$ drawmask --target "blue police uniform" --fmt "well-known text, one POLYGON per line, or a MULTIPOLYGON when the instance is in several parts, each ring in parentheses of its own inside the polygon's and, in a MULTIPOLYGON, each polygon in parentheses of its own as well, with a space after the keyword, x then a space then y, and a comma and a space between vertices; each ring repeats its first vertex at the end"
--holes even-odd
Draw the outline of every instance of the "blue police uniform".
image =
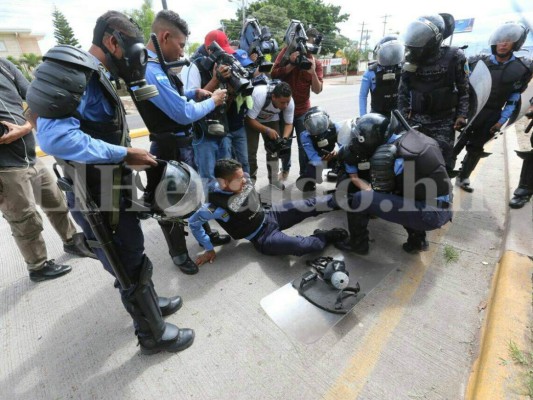
POLYGON ((267 212, 261 205, 258 194, 247 176, 247 182, 240 194, 223 191, 218 187, 214 189, 210 196, 210 200, 216 200, 205 204, 189 218, 189 225, 193 234, 200 244, 208 251, 214 249, 202 226, 204 222, 214 219, 235 239, 248 239, 260 253, 271 255, 294 255, 299 256, 324 249, 328 242, 325 235, 316 233, 308 237, 296 236, 290 236, 281 231, 291 227, 307 218, 317 216, 325 212, 331 211, 337 207, 332 195, 327 196, 287 202, 279 205, 275 205, 267 212))

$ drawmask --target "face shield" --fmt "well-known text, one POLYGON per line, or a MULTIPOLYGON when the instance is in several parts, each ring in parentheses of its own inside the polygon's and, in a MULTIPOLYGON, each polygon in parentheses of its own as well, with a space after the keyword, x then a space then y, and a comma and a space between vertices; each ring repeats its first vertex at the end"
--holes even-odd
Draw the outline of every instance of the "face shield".
POLYGON ((163 161, 159 160, 158 166, 147 170, 148 182, 147 190, 152 192, 147 197, 153 199, 151 208, 157 212, 161 212, 168 217, 175 217, 184 218, 195 212, 202 204, 205 200, 205 196, 201 179, 197 172, 185 163, 173 161, 163 161))
POLYGON ((386 67, 400 64, 404 58, 404 46, 398 41, 391 41, 383 43, 378 49, 377 54, 377 60, 379 64, 386 67))

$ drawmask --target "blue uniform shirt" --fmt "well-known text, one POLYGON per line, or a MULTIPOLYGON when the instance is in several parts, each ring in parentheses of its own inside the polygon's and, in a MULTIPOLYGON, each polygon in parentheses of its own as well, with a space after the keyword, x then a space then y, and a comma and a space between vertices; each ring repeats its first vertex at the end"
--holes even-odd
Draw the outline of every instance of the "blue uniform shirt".
MULTIPOLYGON (((308 158, 310 163, 315 166, 320 165, 322 161, 322 157, 315 148, 312 142, 310 133, 305 129, 300 135, 301 144, 308 158)), ((338 133, 341 127, 340 124, 335 123, 335 128, 338 133)))
MULTIPOLYGON (((147 83, 155 85, 159 91, 159 95, 148 99, 173 120, 182 125, 187 125, 200 119, 211 112, 215 109, 215 104, 213 99, 207 99, 198 103, 187 100, 195 97, 195 89, 189 90, 185 92, 185 96, 180 96, 176 89, 172 86, 167 75, 163 71, 160 64, 156 62, 148 61, 145 77, 147 83)), ((156 54, 148 49, 149 58, 157 58, 156 54)))
MULTIPOLYGON (((203 246, 206 251, 210 251, 214 248, 209 238, 202 225, 209 220, 218 219, 227 222, 230 217, 226 210, 218 206, 214 211, 209 210, 210 203, 204 203, 188 220, 188 224, 192 233, 198 242, 203 246)), ((226 194, 229 196, 233 195, 234 193, 221 190, 217 182, 216 186, 213 186, 213 191, 220 193, 226 194)), ((244 239, 250 240, 256 236, 258 231, 263 227, 264 220, 260 227, 244 239)))
MULTIPOLYGON (((37 139, 42 150, 49 154, 59 158, 87 164, 110 163, 118 163, 123 160, 127 153, 127 149, 122 146, 114 145, 92 137, 81 130, 79 120, 74 117, 51 119, 39 117, 37 121, 37 139)), ((114 109, 107 99, 99 83, 97 75, 94 74, 88 83, 77 110, 82 118, 92 121, 108 122, 114 119, 114 109)))
MULTIPOLYGON (((373 70, 367 69, 363 75, 359 95, 359 116, 364 116, 367 112, 367 101, 368 95, 370 91, 374 91, 376 87, 376 75, 373 70)), ((378 71, 382 70, 382 67, 378 65, 377 68, 378 71)))

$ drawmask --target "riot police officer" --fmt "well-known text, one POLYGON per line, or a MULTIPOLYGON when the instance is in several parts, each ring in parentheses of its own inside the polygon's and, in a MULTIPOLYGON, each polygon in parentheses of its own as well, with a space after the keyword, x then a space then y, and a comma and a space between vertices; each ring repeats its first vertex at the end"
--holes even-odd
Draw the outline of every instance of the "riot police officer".
POLYGON ((367 100, 369 91, 371 95, 371 112, 389 116, 392 110, 397 108, 398 87, 400 82, 401 66, 404 56, 404 48, 395 35, 389 35, 381 39, 374 48, 374 52, 377 62, 370 65, 368 69, 363 75, 359 95, 359 115, 362 116, 367 113, 367 100))
POLYGON ((528 29, 518 23, 506 23, 496 29, 489 39, 492 54, 474 57, 468 61, 472 64, 481 59, 487 66, 492 78, 491 92, 485 105, 473 121, 467 133, 468 137, 466 144, 467 152, 463 160, 460 172, 456 182, 465 191, 472 192, 469 177, 481 158, 489 154, 483 152, 484 145, 499 132, 502 127, 512 116, 520 99, 520 95, 527 87, 533 73, 533 67, 530 59, 516 57, 513 53, 521 48, 527 37, 528 29))
MULTIPOLYGON (((226 98, 226 90, 217 89, 212 93, 203 89, 198 88, 185 93, 183 89, 183 84, 173 70, 158 60, 153 39, 147 44, 148 56, 149 56, 146 73, 147 82, 157 87, 159 95, 151 98, 147 101, 135 102, 150 132, 151 147, 150 151, 160 159, 182 161, 196 169, 192 146, 191 124, 204 117, 223 104, 226 98), (189 101, 188 97, 198 101, 189 101)), ((170 10, 162 10, 156 16, 152 25, 152 30, 156 35, 160 50, 165 60, 172 62, 179 60, 182 56, 188 33, 188 25, 178 14, 170 10)), ((189 256, 186 244, 184 228, 182 224, 168 221, 158 221, 166 240, 171 258, 181 271, 187 274, 194 274, 198 272, 198 267, 189 256)), ((219 245, 227 243, 231 240, 227 235, 222 235, 206 226, 214 245, 219 245)))
POLYGON ((443 14, 446 18, 438 14, 419 17, 407 27, 405 37, 405 60, 399 86, 398 101, 398 108, 411 125, 417 125, 419 131, 436 140, 443 154, 447 169, 451 171, 454 167, 453 149, 455 138, 455 130, 465 127, 469 104, 468 67, 463 51, 456 47, 443 46, 442 42, 453 30, 450 26, 454 18, 447 14, 443 14))
POLYGON ((367 254, 369 250, 369 233, 367 228, 370 216, 374 215, 386 220, 403 225, 408 233, 407 242, 403 244, 403 249, 410 253, 416 253, 427 249, 426 231, 436 229, 451 220, 451 186, 442 155, 435 140, 428 137, 413 129, 407 129, 408 125, 404 122, 405 126, 401 126, 394 115, 390 120, 379 114, 369 113, 357 121, 350 144, 341 148, 338 155, 340 159, 354 164, 363 159, 370 159, 370 171, 372 190, 357 191, 351 196, 349 213, 353 214, 350 224, 352 250, 360 254, 367 254))
POLYGON ((158 165, 153 156, 145 150, 129 147, 129 137, 124 108, 108 76, 109 70, 114 79, 122 78, 135 96, 147 98, 156 94, 155 88, 145 84, 144 77, 147 56, 141 31, 128 17, 118 11, 109 11, 98 18, 94 31, 92 45, 88 52, 69 46, 56 46, 46 53, 27 94, 27 101, 33 111, 39 115, 37 137, 43 150, 63 161, 65 177, 62 182, 71 182, 76 190, 76 199, 72 191, 68 192, 69 206, 76 221, 82 227, 87 238, 97 242, 95 252, 107 271, 115 276, 124 306, 134 320, 135 330, 143 354, 153 354, 161 351, 176 352, 186 349, 194 342, 194 332, 190 329, 181 329, 163 320, 161 316, 173 314, 182 306, 182 299, 178 296, 170 299, 157 297, 151 277, 153 266, 144 252, 144 239, 137 213, 130 208, 132 180, 132 170, 123 164, 151 166, 158 165))

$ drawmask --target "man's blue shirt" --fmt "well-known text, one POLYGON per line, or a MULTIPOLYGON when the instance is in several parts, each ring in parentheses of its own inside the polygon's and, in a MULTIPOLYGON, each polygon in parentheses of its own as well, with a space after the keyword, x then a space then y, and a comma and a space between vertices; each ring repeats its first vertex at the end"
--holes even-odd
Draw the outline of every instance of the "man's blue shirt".
MULTIPOLYGON (((195 97, 195 90, 189 90, 185 92, 185 96, 180 96, 176 89, 172 86, 168 77, 163 71, 160 64, 154 61, 148 61, 145 77, 148 84, 152 84, 156 86, 160 95, 148 99, 173 120, 182 125, 187 125, 200 119, 215 109, 215 104, 213 99, 208 99, 198 103, 187 100, 195 97)), ((148 49, 149 58, 157 58, 156 54, 148 49)))
MULTIPOLYGON (((118 163, 123 160, 127 153, 127 149, 122 146, 110 144, 98 139, 94 139, 80 129, 80 121, 74 117, 70 117, 59 119, 51 119, 39 117, 37 121, 37 139, 42 150, 49 154, 59 158, 87 164, 110 163, 118 163)), ((107 99, 99 82, 97 75, 94 74, 88 83, 77 110, 83 119, 100 122, 111 122, 114 117, 114 109, 107 99)))
MULTIPOLYGON (((367 69, 363 75, 359 95, 359 116, 364 116, 367 112, 367 101, 368 95, 370 91, 374 91, 376 87, 376 75, 373 70, 367 69)), ((382 69, 382 67, 378 65, 378 71, 382 69)))
MULTIPOLYGON (((188 220, 188 224, 193 235, 206 251, 210 251, 214 248, 208 236, 203 227, 204 223, 210 220, 217 219, 227 222, 230 217, 226 210, 218 206, 213 212, 210 208, 211 203, 204 203, 188 220)), ((234 193, 221 190, 217 183, 211 188, 215 192, 225 194, 229 196, 235 195, 234 193)), ((263 224, 259 226, 260 227, 244 239, 250 240, 256 236, 258 231, 260 230, 263 224)))

